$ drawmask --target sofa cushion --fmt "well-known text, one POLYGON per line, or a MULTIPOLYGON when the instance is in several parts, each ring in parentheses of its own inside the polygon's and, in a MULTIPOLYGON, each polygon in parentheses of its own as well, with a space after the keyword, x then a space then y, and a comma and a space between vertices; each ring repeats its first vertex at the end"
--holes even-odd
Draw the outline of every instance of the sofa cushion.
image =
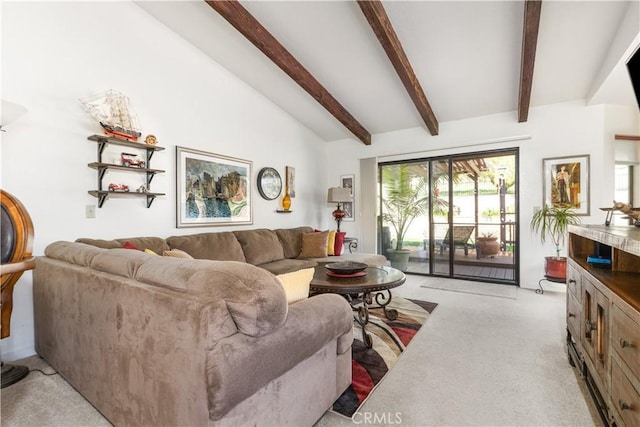
POLYGON ((318 263, 313 260, 301 259, 289 259, 285 258, 277 261, 269 262, 271 263, 260 264, 259 267, 264 269, 276 275, 281 274, 287 273, 307 268, 315 267, 318 263))
POLYGON ((285 258, 298 258, 302 248, 302 234, 313 232, 313 228, 304 226, 300 227, 287 229, 276 229, 275 231, 282 245, 285 258))
POLYGON ((197 259, 204 259, 224 261, 232 261, 245 262, 246 260, 240 244, 232 232, 212 232, 181 236, 173 236, 166 239, 170 249, 179 249, 187 253, 197 259))
POLYGON ((278 328, 285 322, 288 309, 284 289, 274 275, 263 269, 245 263, 229 261, 195 260, 146 256, 146 261, 137 269, 134 279, 151 285, 186 291, 190 294, 216 302, 223 300, 238 330, 244 334, 254 337, 266 335, 278 328))
POLYGON ((284 288, 288 304, 290 304, 308 298, 309 295, 310 283, 313 277, 315 270, 314 268, 306 268, 291 272, 280 274, 276 276, 284 288))
POLYGON ((173 249, 168 251, 164 251, 162 255, 164 256, 177 258, 190 259, 194 259, 191 255, 186 252, 179 249, 173 249))
POLYGON ((346 232, 337 232, 335 237, 334 256, 338 256, 342 255, 343 249, 344 239, 346 235, 346 232))
POLYGON ((80 244, 62 241, 58 241, 50 244, 46 247, 44 252, 45 256, 58 260, 86 267, 90 265, 94 257, 103 252, 103 249, 95 245, 85 244, 80 244))
POLYGON ((302 249, 299 258, 309 258, 326 257, 328 254, 328 247, 329 231, 306 233, 302 234, 302 249))
POLYGON ((243 250, 246 262, 255 265, 259 265, 279 260, 285 258, 282 246, 275 232, 269 229, 258 229, 256 230, 246 230, 233 232, 235 235, 243 250))
POLYGON ((335 230, 330 230, 329 233, 327 250, 327 254, 330 256, 336 255, 335 252, 335 246, 336 238, 337 234, 335 230))
POLYGON ((86 238, 82 238, 76 239, 76 242, 87 244, 101 248, 107 249, 124 248, 126 243, 128 248, 142 250, 149 249, 156 253, 160 253, 170 249, 164 238, 156 237, 133 237, 131 238, 122 238, 110 240, 106 240, 86 238))

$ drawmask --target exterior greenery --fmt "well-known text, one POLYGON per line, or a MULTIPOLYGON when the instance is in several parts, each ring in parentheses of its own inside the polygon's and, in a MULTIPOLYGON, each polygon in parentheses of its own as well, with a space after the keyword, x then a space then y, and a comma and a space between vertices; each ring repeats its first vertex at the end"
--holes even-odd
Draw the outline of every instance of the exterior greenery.
POLYGON ((406 231, 416 217, 426 215, 428 211, 428 182, 425 176, 413 174, 408 164, 400 164, 382 168, 382 219, 385 223, 390 224, 395 233, 395 250, 402 250, 406 231))
POLYGON ((571 208, 565 207, 544 206, 543 208, 535 212, 532 218, 530 225, 531 231, 539 235, 541 243, 545 243, 548 237, 556 247, 556 257, 560 258, 560 246, 564 245, 569 225, 576 225, 581 222, 580 217, 571 208))

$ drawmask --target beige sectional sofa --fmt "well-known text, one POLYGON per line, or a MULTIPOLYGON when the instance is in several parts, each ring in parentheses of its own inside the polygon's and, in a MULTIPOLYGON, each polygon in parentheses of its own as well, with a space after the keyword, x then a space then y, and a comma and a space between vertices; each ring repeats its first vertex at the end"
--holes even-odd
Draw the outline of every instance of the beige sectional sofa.
MULTIPOLYGON (((283 284, 274 274, 285 274, 307 268, 316 261, 292 257, 302 250, 302 235, 308 231, 307 227, 284 230, 257 230, 176 236, 165 239, 154 237, 107 241, 83 239, 75 242, 54 242, 46 248, 45 255, 37 258, 33 285, 36 351, 46 360, 114 425, 312 425, 351 383, 352 312, 347 302, 338 295, 322 294, 288 304, 283 284), (179 249, 198 259, 174 258, 121 248, 126 244, 157 253, 179 249)), ((379 264, 385 259, 372 255, 368 260, 379 264)))
POLYGON ((360 253, 344 253, 339 256, 330 256, 326 255, 300 258, 300 254, 306 250, 303 246, 305 237, 317 234, 312 227, 297 227, 288 229, 262 229, 227 232, 211 232, 169 237, 165 239, 157 237, 144 237, 122 238, 111 240, 101 240, 82 238, 76 241, 104 248, 120 248, 129 243, 142 250, 149 249, 159 254, 172 249, 180 249, 196 259, 245 262, 265 269, 277 275, 311 267, 324 262, 351 261, 363 262, 373 266, 386 265, 387 261, 383 255, 360 253))

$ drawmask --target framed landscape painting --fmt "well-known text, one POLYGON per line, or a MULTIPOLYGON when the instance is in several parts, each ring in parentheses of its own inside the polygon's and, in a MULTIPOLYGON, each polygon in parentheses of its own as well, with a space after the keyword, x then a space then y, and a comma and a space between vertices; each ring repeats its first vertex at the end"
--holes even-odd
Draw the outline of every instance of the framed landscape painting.
POLYGON ((543 203, 547 206, 562 208, 568 207, 574 210, 579 215, 590 215, 589 186, 589 155, 579 155, 577 156, 572 156, 543 159, 543 203))
POLYGON ((176 179, 177 187, 177 227, 187 227, 252 224, 252 196, 251 192, 252 162, 249 161, 182 147, 176 147, 177 175, 176 179))

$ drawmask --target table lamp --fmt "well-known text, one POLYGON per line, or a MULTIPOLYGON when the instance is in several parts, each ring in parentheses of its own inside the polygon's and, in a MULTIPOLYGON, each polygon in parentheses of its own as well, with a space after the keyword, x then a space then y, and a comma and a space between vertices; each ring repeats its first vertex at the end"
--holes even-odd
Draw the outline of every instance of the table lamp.
POLYGON ((337 203, 337 209, 332 212, 332 214, 335 219, 337 223, 337 232, 340 232, 340 223, 346 214, 341 208, 341 203, 348 202, 352 200, 351 190, 349 188, 337 187, 333 187, 328 189, 327 203, 337 203))

